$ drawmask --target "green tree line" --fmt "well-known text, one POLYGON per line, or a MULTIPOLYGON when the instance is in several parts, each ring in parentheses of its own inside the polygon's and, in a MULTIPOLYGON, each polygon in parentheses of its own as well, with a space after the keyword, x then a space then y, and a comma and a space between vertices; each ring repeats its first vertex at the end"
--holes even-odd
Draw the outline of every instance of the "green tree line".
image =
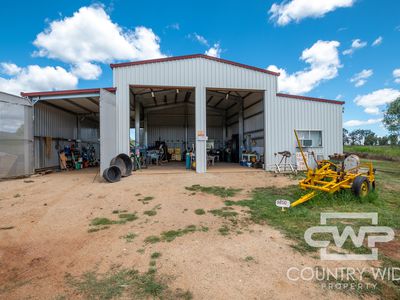
POLYGON ((358 129, 351 132, 344 128, 343 129, 343 143, 346 145, 382 145, 380 146, 389 145, 399 145, 400 127, 400 96, 395 101, 391 102, 387 107, 384 113, 383 124, 385 126, 389 133, 387 136, 383 136, 379 137, 374 132, 370 130, 358 129))

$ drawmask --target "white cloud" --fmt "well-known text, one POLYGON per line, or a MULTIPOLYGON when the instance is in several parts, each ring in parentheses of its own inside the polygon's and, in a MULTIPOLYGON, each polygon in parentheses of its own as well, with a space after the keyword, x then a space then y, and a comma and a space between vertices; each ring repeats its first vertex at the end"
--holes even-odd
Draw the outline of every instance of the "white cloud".
POLYGON ((221 50, 220 45, 219 43, 215 43, 212 47, 205 51, 205 53, 206 55, 219 58, 221 54, 222 48, 221 50))
POLYGON ((83 62, 76 65, 72 68, 71 72, 78 77, 87 80, 93 80, 98 79, 102 72, 102 70, 98 65, 87 62, 83 62))
POLYGON ((37 35, 34 44, 39 50, 33 54, 37 56, 55 59, 74 65, 73 70, 79 69, 79 73, 92 78, 94 74, 100 74, 98 65, 96 69, 92 64, 82 64, 92 62, 103 63, 108 63, 117 60, 139 60, 166 57, 161 53, 160 46, 160 38, 149 28, 140 26, 132 30, 123 29, 117 24, 112 21, 102 6, 96 5, 94 6, 82 7, 70 17, 65 17, 64 19, 52 21, 47 29, 37 35), (91 69, 87 71, 82 71, 85 66, 91 69))
POLYGON ((335 10, 339 8, 350 7, 354 4, 355 0, 322 0, 318 1, 302 0, 292 0, 290 1, 284 1, 280 4, 274 3, 271 7, 269 11, 270 19, 278 25, 283 26, 288 24, 291 22, 298 22, 303 19, 308 17, 315 18, 323 17, 327 13, 335 10))
POLYGON ((359 87, 364 85, 367 81, 367 79, 373 75, 373 70, 371 69, 365 69, 360 72, 353 75, 353 76, 350 80, 350 82, 355 83, 355 87, 359 87))
POLYGON ((169 25, 168 24, 167 28, 176 30, 180 30, 180 24, 178 23, 174 23, 169 25))
POLYGON ((354 39, 356 40, 353 40, 350 48, 343 51, 343 55, 349 55, 353 54, 356 50, 363 48, 367 46, 367 42, 365 42, 359 39, 354 39))
POLYGON ((192 33, 194 34, 188 36, 192 37, 201 44, 207 46, 209 46, 209 44, 206 38, 203 36, 196 33, 192 33))
POLYGON ((284 92, 304 94, 310 91, 320 84, 322 81, 331 79, 336 77, 338 73, 338 69, 341 67, 337 48, 341 45, 338 41, 323 41, 319 40, 309 48, 303 51, 300 59, 311 65, 309 67, 289 75, 285 69, 281 69, 273 65, 269 66, 267 69, 277 72, 281 72, 278 78, 279 86, 279 90, 284 92))
POLYGON ((386 89, 381 89, 365 95, 359 95, 354 99, 354 103, 355 103, 359 106, 363 107, 365 112, 371 114, 379 114, 379 107, 393 102, 396 98, 400 96, 400 91, 390 88, 384 88, 386 89))
POLYGON ((23 68, 18 67, 19 71, 10 78, 6 78, 0 77, 0 90, 9 93, 17 95, 24 91, 42 91, 62 89, 69 89, 76 88, 78 81, 77 77, 63 68, 58 66, 54 67, 47 66, 45 67, 41 67, 37 65, 30 65, 23 68))
POLYGON ((15 75, 21 72, 22 69, 15 64, 11 63, 6 63, 4 62, 0 64, 1 69, 0 70, 1 73, 11 76, 15 75))
POLYGON ((384 37, 380 36, 375 40, 373 41, 372 46, 377 46, 381 44, 383 40, 383 38, 384 37))
POLYGON ((394 80, 396 83, 400 83, 400 68, 393 70, 393 74, 394 80))
POLYGON ((378 119, 359 120, 350 120, 346 122, 343 123, 344 127, 357 127, 366 125, 370 125, 379 123, 383 120, 380 118, 376 118, 378 119))
POLYGON ((342 94, 338 94, 335 99, 336 100, 342 100, 343 99, 343 95, 342 94))

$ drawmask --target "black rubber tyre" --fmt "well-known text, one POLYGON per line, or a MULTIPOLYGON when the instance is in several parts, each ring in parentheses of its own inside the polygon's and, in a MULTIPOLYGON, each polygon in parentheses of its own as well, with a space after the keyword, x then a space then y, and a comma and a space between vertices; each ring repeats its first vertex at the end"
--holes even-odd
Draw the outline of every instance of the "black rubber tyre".
POLYGON ((133 166, 133 164, 131 158, 127 155, 123 153, 121 154, 120 154, 111 160, 110 165, 111 166, 117 166, 121 171, 121 176, 124 177, 130 176, 132 172, 133 166))
POLYGON ((121 170, 116 166, 111 166, 103 171, 103 178, 108 182, 112 183, 120 181, 121 177, 121 170))
POLYGON ((354 179, 354 180, 351 188, 354 195, 358 197, 364 197, 369 193, 370 189, 370 184, 368 178, 363 176, 359 176, 354 179))

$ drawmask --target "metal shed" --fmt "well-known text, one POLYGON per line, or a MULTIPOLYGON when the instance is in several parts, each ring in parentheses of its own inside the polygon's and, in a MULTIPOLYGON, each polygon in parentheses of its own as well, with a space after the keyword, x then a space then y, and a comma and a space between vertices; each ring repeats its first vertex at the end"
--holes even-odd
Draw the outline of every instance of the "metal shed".
POLYGON ((298 129, 305 148, 316 153, 321 158, 342 151, 342 102, 318 98, 290 95, 277 93, 277 79, 279 74, 263 69, 209 56, 199 54, 141 61, 113 64, 113 88, 49 92, 21 93, 31 99, 35 108, 35 162, 36 168, 48 166, 56 162, 57 157, 43 158, 42 140, 47 136, 57 141, 76 139, 92 143, 97 141, 100 155, 100 172, 109 166, 110 159, 120 153, 130 154, 130 130, 135 127, 135 141, 137 145, 147 147, 162 139, 166 141, 173 147, 181 147, 183 151, 194 147, 196 155, 196 171, 203 174, 207 169, 207 145, 211 139, 216 147, 223 147, 227 141, 236 137, 238 146, 236 150, 239 156, 250 138, 253 147, 264 159, 265 170, 271 169, 276 159, 275 153, 286 150, 293 153, 298 151, 292 129, 298 129))
POLYGON ((274 162, 276 152, 286 150, 297 152, 292 129, 298 129, 312 135, 318 134, 323 142, 309 148, 315 148, 320 155, 325 155, 342 152, 342 102, 323 99, 280 94, 277 93, 277 78, 279 74, 267 70, 199 54, 117 64, 112 64, 114 85, 116 89, 116 103, 115 112, 106 112, 116 116, 116 138, 117 152, 129 152, 129 124, 134 118, 136 131, 136 143, 147 144, 159 135, 162 130, 169 130, 164 135, 181 140, 183 135, 185 144, 195 143, 196 153, 196 172, 205 173, 207 168, 206 155, 206 138, 220 139, 222 143, 233 134, 239 135, 239 145, 242 146, 246 135, 250 134, 265 159, 265 169, 269 169, 274 162), (188 116, 188 121, 177 120, 178 116, 172 116, 171 111, 179 112, 183 115, 182 108, 188 116), (153 111, 164 112, 164 118, 161 113, 155 118, 153 111), (143 128, 144 133, 141 138, 140 128, 143 128), (183 129, 186 133, 178 132, 183 129))
MULTIPOLYGON (((63 149, 65 145, 72 143, 78 143, 80 147, 88 147, 93 148, 97 159, 100 159, 100 98, 102 94, 114 94, 116 89, 112 88, 98 89, 89 89, 58 91, 42 92, 22 93, 22 96, 27 97, 32 101, 34 114, 34 125, 33 129, 34 143, 34 154, 35 170, 53 168, 59 166, 59 149, 63 149)), ((113 157, 107 157, 103 160, 109 160, 113 157)), ((108 153, 106 148, 104 153, 108 153)))
POLYGON ((9 178, 33 174, 33 145, 32 128, 33 124, 32 105, 28 99, 19 97, 5 93, 0 92, 0 178, 9 178))
MULTIPOLYGON (((221 114, 228 118, 236 109, 238 114, 237 122, 227 123, 225 132, 234 131, 237 123, 240 146, 242 144, 244 133, 244 102, 243 98, 249 94, 255 97, 269 100, 276 98, 276 88, 277 82, 276 78, 279 74, 266 70, 200 54, 119 64, 112 64, 114 85, 117 89, 116 96, 117 134, 116 139, 117 151, 126 153, 129 149, 129 140, 130 106, 134 102, 136 120, 141 120, 141 108, 150 108, 150 104, 143 98, 139 96, 141 89, 148 90, 154 101, 153 108, 159 105, 153 89, 185 91, 188 96, 183 101, 193 105, 195 118, 194 124, 196 157, 196 172, 201 173, 206 172, 207 109, 217 109, 222 102, 236 99, 235 103, 223 104, 221 114), (216 103, 212 105, 210 97, 217 93, 221 94, 216 103)), ((137 133, 136 140, 140 142, 139 128, 141 124, 137 121, 135 128, 137 133)), ((259 117, 259 123, 265 122, 265 118, 259 117)), ((171 103, 167 96, 166 105, 171 103)), ((255 124, 253 126, 263 127, 262 124, 255 124)), ((248 130, 254 130, 251 125, 248 130)))

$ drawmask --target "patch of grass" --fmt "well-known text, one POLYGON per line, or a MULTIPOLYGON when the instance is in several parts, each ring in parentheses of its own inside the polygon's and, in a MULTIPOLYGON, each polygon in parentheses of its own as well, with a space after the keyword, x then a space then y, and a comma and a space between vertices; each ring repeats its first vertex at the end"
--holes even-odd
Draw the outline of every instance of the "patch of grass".
MULTIPOLYGON (((314 252, 319 250, 308 245, 304 240, 304 233, 309 227, 320 225, 320 213, 325 212, 378 212, 378 225, 390 227, 398 233, 400 229, 400 203, 399 199, 400 189, 400 163, 385 161, 373 161, 374 166, 377 170, 376 175, 376 190, 364 198, 358 198, 353 195, 350 190, 341 191, 332 195, 321 193, 311 200, 300 205, 282 212, 275 204, 276 199, 285 199, 293 201, 305 193, 296 185, 278 189, 271 187, 253 189, 250 199, 238 201, 225 201, 225 205, 234 205, 246 207, 252 221, 261 224, 267 223, 278 229, 294 241, 293 248, 303 253, 314 252)), ((370 222, 363 220, 344 220, 331 220, 327 225, 337 226, 340 233, 350 224, 357 233, 360 226, 370 226, 370 222)), ((343 246, 344 252, 349 252, 357 254, 370 253, 370 249, 365 246, 356 248, 349 239, 343 246)), ((389 294, 400 292, 399 285, 391 284, 381 289, 389 294)), ((334 245, 331 234, 315 234, 313 239, 330 240, 330 245, 334 245)), ((381 261, 386 261, 391 253, 386 254, 383 247, 379 252, 381 261)), ((392 257, 389 266, 393 267, 400 262, 392 257)))
MULTIPOLYGON (((378 201, 376 193, 371 193, 368 197, 361 199, 354 197, 350 191, 344 191, 332 195, 323 193, 318 194, 315 198, 296 207, 283 212, 279 208, 275 206, 275 200, 282 199, 294 200, 299 198, 305 192, 300 190, 296 185, 280 189, 272 187, 260 188, 253 190, 251 199, 234 202, 229 200, 225 203, 229 205, 233 204, 250 208, 249 213, 253 222, 258 223, 267 223, 283 231, 287 237, 293 239, 297 242, 296 249, 302 252, 316 251, 317 249, 309 246, 304 240, 304 233, 308 228, 319 225, 320 213, 325 211, 344 212, 360 212, 379 211, 382 203, 378 201)), ((345 226, 338 221, 334 225, 339 225, 339 230, 343 230, 345 226)), ((360 250, 365 252, 365 248, 360 250)))
POLYGON ((150 266, 152 267, 156 266, 156 261, 155 260, 151 260, 149 263, 150 266))
POLYGON ((204 215, 206 213, 204 209, 197 209, 193 212, 195 212, 195 214, 200 215, 204 215))
POLYGON ((143 214, 150 216, 154 216, 158 213, 154 210, 146 210, 148 211, 144 211, 143 214))
POLYGON ((114 210, 113 209, 112 214, 116 214, 125 213, 128 211, 126 210, 114 210))
POLYGON ((200 226, 200 231, 204 232, 208 232, 209 231, 209 227, 205 226, 200 226))
POLYGON ((123 214, 119 214, 118 217, 124 221, 129 222, 133 221, 137 219, 138 219, 138 218, 136 214, 137 213, 121 213, 123 214))
POLYGON ((161 253, 159 252, 153 252, 151 255, 151 259, 156 259, 160 257, 161 257, 161 253))
MULTIPOLYGON (((130 222, 135 220, 138 219, 136 213, 123 213, 118 215, 119 219, 120 220, 112 220, 108 218, 102 217, 97 217, 93 219, 92 220, 90 224, 92 226, 108 226, 116 224, 125 224, 126 222, 130 222)), ((93 230, 88 229, 91 230, 88 232, 94 232, 99 230, 97 230, 91 229, 93 230)))
POLYGON ((18 193, 14 195, 14 198, 18 198, 22 196, 18 193))
POLYGON ((145 238, 144 242, 147 244, 151 243, 152 244, 160 242, 161 240, 159 236, 151 235, 153 236, 149 236, 145 238))
POLYGON ((190 225, 182 229, 165 231, 161 233, 161 237, 163 241, 169 242, 173 241, 176 237, 179 237, 189 233, 195 232, 196 230, 196 226, 194 225, 190 225))
POLYGON ((224 225, 222 226, 218 229, 218 230, 220 234, 224 236, 229 235, 230 231, 229 227, 225 225, 224 225))
POLYGON ((128 242, 129 243, 133 241, 133 239, 137 237, 137 234, 133 233, 129 233, 125 235, 120 237, 121 238, 125 239, 127 243, 128 242))
POLYGON ((150 236, 145 239, 145 243, 149 243, 166 242, 171 242, 177 238, 187 234, 199 231, 205 232, 209 230, 208 227, 203 226, 199 227, 199 228, 194 225, 189 225, 182 229, 180 229, 164 231, 158 236, 152 235, 154 236, 150 236))
POLYGON ((227 188, 218 186, 212 186, 206 187, 208 186, 195 185, 190 186, 192 187, 185 187, 185 189, 194 192, 201 192, 218 196, 222 198, 226 198, 235 196, 236 194, 242 190, 242 189, 227 188))
POLYGON ((88 229, 88 233, 96 232, 102 230, 108 229, 111 227, 109 226, 105 226, 101 227, 96 227, 90 228, 88 229))
POLYGON ((92 220, 90 225, 96 226, 105 225, 110 225, 115 224, 115 221, 113 221, 107 218, 101 217, 97 217, 92 220))
POLYGON ((141 248, 136 251, 137 252, 141 254, 144 254, 145 250, 146 249, 141 248))
POLYGON ((232 212, 232 208, 228 206, 229 207, 223 207, 222 209, 218 209, 210 210, 209 212, 213 214, 215 216, 217 216, 225 218, 230 218, 235 217, 239 214, 237 212, 233 211, 232 212))
POLYGON ((393 146, 388 145, 386 146, 373 146, 355 145, 350 146, 344 146, 344 152, 352 153, 357 155, 363 158, 376 159, 388 160, 393 161, 400 161, 400 146, 397 145, 393 146))
POLYGON ((159 204, 157 205, 150 210, 144 211, 143 214, 150 216, 154 216, 158 213, 157 212, 156 210, 161 208, 161 205, 159 204))
POLYGON ((165 298, 174 299, 185 299, 181 290, 174 291, 169 288, 166 282, 161 276, 157 276, 156 272, 150 270, 145 273, 141 273, 134 269, 113 269, 104 274, 99 274, 94 271, 84 273, 82 276, 75 277, 70 274, 65 275, 65 279, 68 285, 72 287, 78 293, 87 299, 100 299, 105 300, 118 298, 135 299, 161 299, 165 298))
POLYGON ((247 256, 247 258, 246 256, 244 260, 247 262, 254 261, 254 258, 251 256, 247 256))
POLYGON ((148 204, 149 202, 150 201, 154 199, 154 197, 152 196, 146 196, 146 197, 139 199, 138 200, 138 201, 143 203, 144 204, 148 204))

